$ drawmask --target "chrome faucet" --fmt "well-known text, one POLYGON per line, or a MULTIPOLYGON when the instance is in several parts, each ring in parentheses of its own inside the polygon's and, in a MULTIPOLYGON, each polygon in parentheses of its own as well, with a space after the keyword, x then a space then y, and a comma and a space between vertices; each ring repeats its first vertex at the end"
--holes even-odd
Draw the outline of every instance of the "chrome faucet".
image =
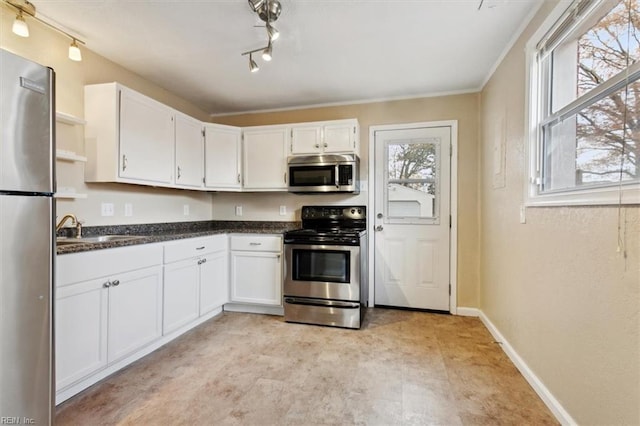
POLYGON ((62 217, 62 218, 58 223, 56 226, 56 233, 62 228, 68 219, 72 220, 72 225, 75 225, 76 229, 76 238, 81 238, 82 236, 82 222, 79 221, 74 214, 67 214, 62 217))

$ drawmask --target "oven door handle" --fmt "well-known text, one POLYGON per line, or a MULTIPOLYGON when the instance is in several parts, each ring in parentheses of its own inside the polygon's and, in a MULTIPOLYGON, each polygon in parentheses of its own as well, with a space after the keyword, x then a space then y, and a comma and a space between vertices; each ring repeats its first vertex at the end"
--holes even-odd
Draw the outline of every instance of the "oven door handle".
POLYGON ((331 307, 343 309, 358 309, 361 305, 357 302, 333 301, 329 300, 315 299, 303 298, 285 297, 284 302, 290 304, 297 305, 301 305, 323 307, 331 307))

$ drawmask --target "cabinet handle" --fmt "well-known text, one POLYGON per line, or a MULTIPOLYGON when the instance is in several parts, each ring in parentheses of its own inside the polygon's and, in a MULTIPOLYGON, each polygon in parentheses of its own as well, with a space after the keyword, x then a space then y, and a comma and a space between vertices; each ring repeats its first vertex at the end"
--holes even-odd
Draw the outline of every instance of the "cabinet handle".
POLYGON ((276 254, 278 255, 276 256, 278 261, 280 261, 281 255, 280 254, 276 254))
POLYGON ((103 288, 109 288, 111 286, 111 282, 110 281, 106 281, 108 282, 103 283, 103 288))
POLYGON ((202 260, 198 260, 197 264, 200 265, 202 264, 202 260))
POLYGON ((287 181, 287 174, 285 171, 284 176, 284 182, 286 185, 287 181))
POLYGON ((326 143, 324 143, 324 147, 327 148, 328 146, 328 144, 326 143))
POLYGON ((177 178, 180 179, 181 177, 181 169, 178 165, 177 170, 177 178))
POLYGON ((241 176, 239 173, 237 176, 237 182, 240 183, 241 183, 241 176))
POLYGON ((196 250, 202 250, 206 247, 204 246, 200 246, 202 247, 197 247, 196 250))
POLYGON ((201 264, 202 264, 206 263, 207 259, 206 258, 201 260, 201 264))
POLYGON ((319 148, 320 146, 317 142, 315 145, 315 148, 319 148))
POLYGON ((259 246, 263 243, 251 242, 250 242, 250 245, 253 246, 259 246))
POLYGON ((114 286, 118 286, 120 284, 119 280, 114 280, 111 284, 114 286))
POLYGON ((125 171, 127 166, 127 160, 126 155, 123 154, 122 159, 122 171, 125 171))

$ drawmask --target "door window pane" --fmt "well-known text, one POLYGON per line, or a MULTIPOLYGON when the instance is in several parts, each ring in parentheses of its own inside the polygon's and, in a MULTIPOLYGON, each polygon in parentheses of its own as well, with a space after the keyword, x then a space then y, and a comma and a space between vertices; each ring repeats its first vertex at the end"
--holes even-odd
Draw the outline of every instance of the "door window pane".
POLYGON ((415 139, 417 140, 392 141, 387 144, 387 179, 386 192, 387 218, 437 218, 436 202, 438 194, 439 163, 438 165, 439 142, 427 139, 415 139))

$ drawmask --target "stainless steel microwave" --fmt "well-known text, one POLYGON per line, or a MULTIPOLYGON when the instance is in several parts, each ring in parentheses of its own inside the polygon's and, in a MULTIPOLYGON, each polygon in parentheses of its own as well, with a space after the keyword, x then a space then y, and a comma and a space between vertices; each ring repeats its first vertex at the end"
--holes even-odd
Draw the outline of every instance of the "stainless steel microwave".
POLYGON ((323 155, 319 154, 306 156, 292 156, 288 158, 289 192, 300 193, 359 193, 359 157, 354 154, 332 155, 323 155))

